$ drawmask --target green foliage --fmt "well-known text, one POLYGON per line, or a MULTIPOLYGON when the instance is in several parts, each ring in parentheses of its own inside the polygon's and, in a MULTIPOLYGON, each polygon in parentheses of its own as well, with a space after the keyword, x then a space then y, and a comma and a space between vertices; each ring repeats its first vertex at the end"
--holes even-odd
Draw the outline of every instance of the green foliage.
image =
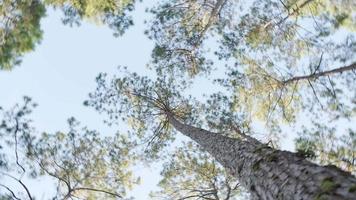
POLYGON ((230 83, 229 87, 233 88, 235 95, 235 111, 238 112, 245 110, 250 113, 252 117, 264 120, 270 120, 271 114, 276 113, 282 114, 283 119, 290 121, 294 119, 294 113, 300 109, 299 100, 300 98, 298 92, 299 86, 295 84, 285 85, 278 77, 276 73, 267 72, 271 67, 264 68, 263 63, 247 58, 241 60, 249 67, 242 72, 235 72, 239 74, 239 78, 230 83))
POLYGON ((16 1, 12 0, 3 0, 0 4, 0 69, 6 70, 10 70, 14 66, 19 64, 23 55, 28 52, 32 51, 35 47, 40 41, 42 37, 42 31, 40 27, 40 22, 41 18, 45 16, 45 8, 41 1, 37 0, 16 1))
POLYGON ((85 127, 79 127, 79 122, 72 118, 68 120, 69 128, 69 132, 58 132, 54 134, 43 133, 40 137, 36 138, 35 134, 28 116, 32 111, 34 105, 30 99, 26 97, 25 102, 22 106, 18 105, 8 111, 4 111, 3 119, 0 128, 0 135, 3 155, 2 161, 6 164, 0 168, 0 176, 3 181, 0 183, 1 193, 3 188, 6 194, 16 199, 33 199, 35 198, 26 184, 24 177, 40 179, 46 177, 53 181, 56 191, 52 199, 65 199, 70 198, 93 199, 124 199, 126 195, 126 190, 131 188, 138 183, 139 179, 135 178, 130 168, 135 162, 137 158, 133 150, 135 144, 128 140, 128 138, 120 134, 110 137, 100 137, 98 132, 89 130, 85 127), (9 180, 14 181, 18 185, 8 184, 9 180))
POLYGON ((336 135, 336 129, 328 126, 315 123, 314 127, 306 129, 306 127, 304 130, 296 140, 296 146, 297 152, 324 165, 335 165, 343 170, 348 171, 354 174, 356 173, 356 166, 354 162, 355 158, 356 140, 356 134, 351 129, 347 130, 347 134, 343 134, 339 136, 336 135))
POLYGON ((354 90, 346 87, 340 82, 354 76, 349 70, 346 75, 337 77, 333 75, 326 77, 313 77, 314 73, 342 66, 338 61, 344 61, 355 62, 355 56, 349 54, 347 55, 343 52, 354 51, 353 41, 355 35, 351 28, 341 36, 336 34, 343 27, 334 25, 336 21, 342 21, 344 17, 354 22, 354 18, 341 14, 346 11, 353 13, 355 4, 350 1, 316 1, 300 0, 294 1, 280 2, 268 1, 261 3, 254 3, 251 7, 245 6, 246 14, 241 17, 238 27, 223 33, 220 49, 217 53, 220 58, 228 59, 232 57, 236 59, 236 67, 231 65, 229 76, 226 81, 228 88, 234 88, 238 105, 244 109, 246 107, 260 119, 264 121, 274 119, 280 121, 281 117, 289 122, 293 121, 298 112, 304 109, 311 109, 312 105, 321 104, 323 108, 314 112, 319 112, 328 109, 335 113, 349 112, 352 108, 344 108, 345 104, 352 104, 349 98, 339 98, 347 101, 336 100, 335 96, 339 96, 354 90), (305 75, 312 75, 308 78, 295 80, 293 78, 305 75), (329 107, 331 101, 338 105, 336 110, 329 107), (285 14, 275 13, 276 10, 286 10, 285 14), (350 43, 345 47, 343 43, 350 43))
POLYGON ((63 23, 72 25, 75 24, 80 24, 81 20, 85 19, 101 24, 105 24, 115 31, 114 34, 116 36, 121 36, 125 31, 129 27, 134 24, 132 18, 128 13, 134 9, 135 0, 44 0, 45 4, 53 7, 62 9, 66 18, 63 19, 63 23))
POLYGON ((34 141, 34 136, 30 133, 34 131, 34 127, 32 127, 32 122, 27 116, 31 114, 33 109, 38 105, 33 102, 31 98, 27 97, 23 97, 23 104, 16 104, 8 110, 4 110, 0 109, 1 118, 0 131, 0 135, 1 141, 0 146, 3 148, 0 148, 0 154, 2 154, 2 166, 5 170, 19 167, 23 169, 19 164, 19 160, 18 153, 20 147, 28 152, 31 149, 34 141), (10 148, 14 153, 15 157, 8 157, 8 152, 10 148), (13 159, 17 161, 9 163, 9 161, 13 159))
MULTIPOLYGON (((350 98, 340 101, 334 98, 355 88, 344 88, 344 80, 354 77, 350 70, 342 77, 323 76, 319 77, 312 77, 315 73, 336 68, 344 63, 355 62, 355 56, 349 53, 355 51, 355 35, 352 28, 346 28, 346 24, 354 24, 354 2, 346 0, 334 1, 324 0, 312 1, 308 0, 286 1, 253 1, 248 4, 244 2, 216 0, 211 2, 194 0, 188 1, 165 1, 150 10, 154 17, 146 34, 157 43, 152 53, 152 64, 160 76, 170 74, 177 78, 188 75, 189 79, 201 74, 208 74, 214 67, 214 58, 208 53, 214 51, 218 59, 227 62, 227 76, 218 82, 235 94, 235 112, 247 111, 251 113, 253 118, 267 122, 276 127, 280 120, 287 122, 293 122, 298 113, 307 107, 314 109, 311 105, 322 104, 323 108, 317 111, 328 109, 336 115, 341 115, 353 109, 345 105, 352 104, 350 98), (292 79, 304 75, 312 76, 301 80, 292 79), (339 31, 344 31, 341 37, 339 31), (336 105, 334 109, 329 105, 336 105)), ((219 63, 219 69, 226 63, 219 63)))
POLYGON ((217 22, 223 21, 227 22, 226 19, 220 19, 219 10, 223 8, 223 4, 231 4, 227 1, 221 0, 216 0, 209 2, 205 1, 193 0, 186 1, 182 0, 176 0, 172 1, 164 1, 150 10, 154 17, 150 23, 150 27, 146 34, 155 41, 158 49, 167 51, 165 53, 158 51, 155 49, 152 54, 152 61, 157 70, 158 74, 162 75, 168 72, 180 76, 186 72, 189 77, 192 77, 203 72, 209 72, 213 63, 212 60, 204 56, 205 52, 203 41, 207 38, 207 33, 221 25, 217 22))
POLYGON ((183 89, 184 85, 179 85, 172 79, 162 77, 152 80, 146 76, 141 76, 136 73, 129 73, 126 68, 120 68, 120 76, 108 78, 106 74, 100 74, 96 80, 98 85, 96 91, 89 95, 90 99, 83 104, 93 107, 98 111, 108 114, 109 118, 106 122, 110 125, 114 123, 119 123, 121 120, 132 128, 131 137, 147 143, 149 148, 146 152, 150 152, 154 158, 159 150, 168 145, 174 138, 172 132, 172 127, 169 122, 166 113, 169 110, 182 120, 189 122, 193 122, 195 115, 192 111, 191 105, 187 103, 189 98, 184 98, 179 91, 183 89))
POLYGON ((151 198, 156 199, 197 199, 201 198, 206 199, 212 199, 216 200, 221 199, 231 200, 236 199, 241 196, 242 191, 236 179, 228 175, 224 169, 206 153, 200 151, 198 147, 190 142, 175 150, 173 154, 164 166, 164 170, 160 173, 163 177, 159 184, 160 190, 150 194, 151 198))
POLYGON ((316 158, 315 152, 315 148, 316 148, 314 143, 310 141, 302 139, 303 138, 298 138, 296 141, 296 147, 297 153, 303 157, 307 158, 311 158, 312 159, 316 158))
POLYGON ((223 134, 230 137, 237 138, 245 137, 248 135, 252 134, 250 117, 248 112, 235 112, 235 103, 232 97, 227 96, 220 92, 219 93, 215 93, 211 95, 208 99, 202 106, 203 108, 201 113, 204 113, 205 118, 203 118, 210 130, 223 134))
POLYGON ((127 139, 119 135, 112 137, 101 139, 98 132, 88 130, 82 127, 81 132, 77 131, 79 123, 73 119, 69 119, 70 130, 68 133, 58 132, 53 135, 44 133, 35 145, 33 155, 29 156, 37 161, 40 167, 37 173, 45 175, 49 175, 61 181, 57 186, 58 190, 57 198, 62 198, 68 195, 86 199, 115 199, 126 195, 126 188, 131 189, 136 182, 131 171, 128 169, 134 161, 135 157, 128 148, 132 148, 132 144, 127 143, 127 139))
POLYGON ((46 7, 54 7, 63 10, 65 16, 63 20, 63 24, 79 24, 83 20, 87 20, 92 21, 98 24, 104 24, 109 26, 114 32, 114 36, 120 36, 124 33, 126 29, 133 25, 133 19, 129 14, 134 8, 135 0, 62 0, 4 0, 0 2, 0 70, 10 70, 15 66, 20 64, 22 56, 29 52, 33 51, 42 38, 42 32, 40 24, 41 19, 45 16, 46 7))

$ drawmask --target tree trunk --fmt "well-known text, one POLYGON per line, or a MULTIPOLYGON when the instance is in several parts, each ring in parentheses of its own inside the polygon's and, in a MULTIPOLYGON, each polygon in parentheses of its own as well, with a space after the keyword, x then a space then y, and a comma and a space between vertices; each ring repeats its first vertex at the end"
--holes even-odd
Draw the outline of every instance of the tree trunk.
POLYGON ((238 139, 230 138, 222 135, 181 123, 171 113, 167 113, 167 117, 174 128, 183 134, 189 137, 199 144, 202 148, 208 152, 234 176, 239 179, 240 183, 250 191, 252 199, 271 200, 271 199, 292 200, 356 200, 356 178, 349 173, 341 170, 333 166, 320 166, 309 161, 294 153, 286 151, 276 150, 269 147, 252 138, 238 139))

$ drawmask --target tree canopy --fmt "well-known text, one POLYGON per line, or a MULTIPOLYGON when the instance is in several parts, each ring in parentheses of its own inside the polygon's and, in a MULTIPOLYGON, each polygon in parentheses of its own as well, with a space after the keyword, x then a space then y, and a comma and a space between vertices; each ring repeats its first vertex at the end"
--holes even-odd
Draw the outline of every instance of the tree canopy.
MULTIPOLYGON (((73 119, 69 119, 70 132, 44 133, 38 138, 34 137, 28 120, 22 121, 23 116, 31 112, 31 100, 25 97, 25 105, 19 111, 5 112, 5 117, 1 127, 4 131, 0 136, 10 138, 3 145, 15 151, 15 164, 19 177, 10 174, 6 150, 1 156, 0 164, 5 170, 3 175, 18 182, 32 199, 21 178, 26 171, 19 160, 18 148, 23 148, 32 176, 46 175, 58 180, 57 199, 70 197, 90 199, 124 197, 126 188, 130 188, 137 182, 128 167, 137 159, 150 162, 163 160, 165 151, 180 142, 180 133, 199 144, 199 148, 189 142, 183 147, 174 149, 170 160, 165 164, 159 190, 151 194, 153 198, 172 199, 233 199, 240 195, 240 185, 250 191, 252 199, 302 198, 329 199, 351 199, 355 195, 355 136, 356 90, 355 85, 356 71, 356 2, 349 0, 268 0, 263 1, 213 0, 162 0, 146 10, 152 15, 147 21, 146 35, 154 44, 148 66, 155 72, 153 76, 130 71, 127 67, 119 67, 117 74, 100 73, 96 78, 97 87, 84 104, 107 116, 106 123, 111 126, 124 124, 129 126, 129 133, 106 138, 100 137, 98 132, 85 129, 77 130, 78 122, 73 119), (287 132, 295 132, 295 154, 280 150, 279 139, 287 132), (212 88, 216 88, 220 92, 208 92, 202 96, 193 86, 202 87, 200 80, 207 80, 212 88), (257 129, 259 125, 263 126, 263 134, 257 129), (146 148, 141 148, 140 144, 146 144, 146 148), (131 152, 138 147, 138 152, 131 152)), ((33 50, 40 41, 42 33, 40 21, 49 7, 60 8, 64 13, 63 23, 71 25, 78 24, 83 20, 106 25, 113 29, 115 37, 123 35, 128 27, 134 24, 131 12, 136 4, 135 0, 84 0, 33 0, 19 1, 11 0, 2 2, 0 9, 1 22, 0 69, 9 69, 18 64, 25 53, 33 50)), ((1 185, 8 193, 8 197, 18 198, 11 188, 1 185)))
POLYGON ((159 183, 161 190, 150 194, 155 199, 209 199, 220 200, 218 199, 232 200, 242 196, 243 192, 237 180, 231 176, 207 154, 201 151, 191 142, 176 150, 167 162, 162 173, 163 178, 159 183), (193 154, 192 152, 198 152, 197 154, 193 154))
POLYGON ((36 44, 41 40, 42 36, 42 31, 40 27, 40 22, 41 18, 45 15, 45 9, 42 3, 36 0, 32 1, 20 1, 6 0, 1 2, 0 9, 0 17, 1 21, 0 30, 0 69, 11 69, 14 65, 18 65, 20 61, 20 58, 23 54, 33 50, 36 44))
POLYGON ((33 107, 37 106, 26 96, 22 105, 16 104, 11 110, 2 112, 4 117, 1 123, 0 129, 1 145, 0 176, 2 180, 7 180, 16 184, 14 185, 6 185, 1 182, 0 187, 6 191, 4 198, 17 199, 36 199, 32 193, 30 188, 29 179, 40 179, 44 177, 49 178, 53 185, 54 194, 52 199, 123 199, 126 195, 126 190, 131 188, 138 183, 139 179, 135 178, 130 168, 135 161, 135 156, 132 150, 134 144, 129 142, 122 134, 104 138, 99 136, 99 133, 80 126, 79 122, 72 118, 68 120, 69 132, 58 132, 54 134, 44 133, 37 137, 28 115, 32 112, 33 107))
POLYGON ((25 53, 33 51, 42 38, 41 20, 45 15, 47 9, 52 8, 57 8, 62 10, 64 14, 63 23, 71 25, 79 25, 82 20, 88 20, 100 24, 107 24, 114 32, 114 36, 121 36, 129 26, 133 25, 133 20, 129 14, 134 8, 135 0, 104 0, 100 1, 88 0, 83 1, 81 0, 5 0, 0 3, 0 18, 1 22, 0 27, 0 69, 10 70, 21 62, 21 58, 25 53))

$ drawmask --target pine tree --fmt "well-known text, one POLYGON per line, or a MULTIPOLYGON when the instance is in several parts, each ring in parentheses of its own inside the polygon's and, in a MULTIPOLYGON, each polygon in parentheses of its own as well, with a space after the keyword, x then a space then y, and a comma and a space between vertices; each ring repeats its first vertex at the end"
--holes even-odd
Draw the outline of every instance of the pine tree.
MULTIPOLYGON (((245 187, 249 190, 253 199, 353 199, 356 195, 353 189, 356 182, 356 177, 333 166, 320 166, 307 160, 299 154, 278 150, 263 143, 246 134, 239 126, 235 126, 232 119, 233 113, 228 113, 228 108, 222 108, 227 110, 227 121, 220 121, 220 132, 213 132, 201 128, 202 124, 199 120, 199 104, 193 104, 194 100, 185 97, 180 93, 181 87, 171 78, 159 78, 155 81, 140 76, 135 73, 128 73, 124 69, 121 73, 123 77, 108 81, 105 74, 101 74, 97 79, 98 85, 96 92, 90 95, 91 99, 84 104, 95 107, 99 112, 106 112, 114 121, 121 117, 129 122, 136 134, 142 138, 151 138, 155 140, 156 150, 168 145, 169 138, 175 137, 173 133, 178 132, 193 140, 203 149, 208 152, 231 174, 245 187), (228 137, 232 126, 239 137, 228 137), (196 127, 189 124, 196 124, 196 127)), ((217 112, 208 108, 204 112, 217 112)))

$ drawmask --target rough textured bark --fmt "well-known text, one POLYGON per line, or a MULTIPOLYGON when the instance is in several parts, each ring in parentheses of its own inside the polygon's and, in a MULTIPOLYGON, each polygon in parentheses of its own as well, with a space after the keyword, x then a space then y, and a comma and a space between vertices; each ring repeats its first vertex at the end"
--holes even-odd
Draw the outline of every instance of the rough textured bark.
POLYGON ((271 199, 292 200, 342 200, 356 200, 356 178, 349 173, 341 170, 333 166, 320 166, 309 161, 294 153, 285 151, 276 150, 269 147, 252 138, 238 139, 230 138, 222 135, 181 123, 172 114, 168 113, 167 115, 170 122, 176 130, 196 141, 200 146, 208 152, 233 175, 238 178, 242 185, 249 189, 251 193, 252 199, 271 200, 271 199))

